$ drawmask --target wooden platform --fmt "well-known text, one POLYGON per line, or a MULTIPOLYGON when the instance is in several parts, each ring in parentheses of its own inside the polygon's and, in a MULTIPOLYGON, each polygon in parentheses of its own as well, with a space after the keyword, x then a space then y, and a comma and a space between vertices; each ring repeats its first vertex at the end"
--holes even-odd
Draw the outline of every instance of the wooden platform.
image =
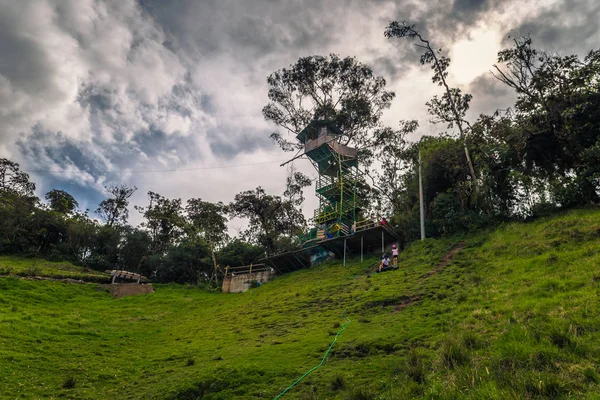
POLYGON ((398 243, 398 237, 391 228, 380 223, 376 223, 371 227, 367 226, 353 234, 323 240, 314 242, 309 247, 269 256, 258 261, 272 267, 279 273, 285 273, 300 269, 307 268, 312 265, 312 259, 316 255, 325 251, 333 253, 337 259, 343 260, 344 265, 347 258, 351 256, 363 256, 366 254, 379 253, 383 253, 387 247, 394 243, 398 243))

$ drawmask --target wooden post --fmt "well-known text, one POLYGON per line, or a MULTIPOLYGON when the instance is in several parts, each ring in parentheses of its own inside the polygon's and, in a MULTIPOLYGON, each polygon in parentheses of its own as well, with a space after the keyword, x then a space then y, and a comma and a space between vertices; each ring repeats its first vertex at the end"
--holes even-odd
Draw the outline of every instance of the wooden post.
POLYGON ((347 265, 346 264, 346 240, 348 239, 344 238, 344 253, 343 266, 347 265))
POLYGON ((227 264, 225 272, 225 276, 227 276, 229 268, 229 264, 228 266, 227 264))
POLYGON ((249 273, 252 273, 252 262, 250 265, 249 273))
POLYGON ((363 238, 364 238, 361 234, 361 264, 363 261, 363 238))
POLYGON ((385 250, 384 245, 384 231, 382 230, 382 252, 383 254, 385 250))
MULTIPOLYGON (((423 195, 422 172, 421 152, 419 149, 419 195, 420 217, 420 226, 421 240, 425 240, 425 235, 424 214, 424 202, 423 195)), ((475 186, 478 183, 475 181, 475 186)), ((466 146, 464 150, 467 150, 466 146)))
POLYGON ((113 274, 111 283, 114 284, 117 276, 116 270, 113 274))

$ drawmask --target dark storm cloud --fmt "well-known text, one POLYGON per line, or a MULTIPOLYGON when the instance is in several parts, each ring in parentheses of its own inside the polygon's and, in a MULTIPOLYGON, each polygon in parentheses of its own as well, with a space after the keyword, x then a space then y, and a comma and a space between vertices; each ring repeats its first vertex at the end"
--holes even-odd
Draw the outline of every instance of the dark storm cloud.
POLYGON ((475 96, 485 95, 486 96, 502 98, 509 94, 511 89, 497 79, 490 73, 486 73, 483 75, 481 75, 472 81, 469 86, 471 93, 475 96))
POLYGON ((487 0, 455 0, 452 7, 454 12, 460 17, 469 16, 483 12, 487 11, 493 3, 493 1, 487 0))
MULTIPOLYGON (((224 164, 238 156, 272 152, 274 145, 268 138, 273 129, 261 118, 261 108, 266 102, 266 78, 269 73, 294 63, 299 57, 334 52, 343 56, 354 56, 386 79, 391 90, 416 68, 429 75, 431 71, 419 64, 420 50, 403 39, 384 39, 383 30, 393 20, 411 21, 437 47, 448 48, 458 38, 505 5, 499 0, 305 0, 245 0, 41 0, 1 2, 0 9, 0 150, 16 142, 14 155, 25 165, 65 172, 44 179, 45 184, 76 189, 88 186, 99 197, 104 183, 121 175, 102 173, 109 170, 174 168, 187 165, 224 164)), ((566 0, 517 27, 522 31, 530 31, 545 48, 574 47, 588 49, 598 44, 598 6, 595 1, 566 0)), ((489 76, 481 76, 466 88, 475 96, 471 109, 478 112, 504 106, 511 95, 489 76)), ((397 101, 407 102, 412 96, 398 93, 397 101)), ((152 180, 153 186, 164 183, 152 180)))
MULTIPOLYGON (((58 96, 62 94, 52 86, 52 78, 57 70, 49 61, 47 52, 40 44, 27 35, 21 34, 19 20, 14 16, 20 12, 18 4, 12 3, 0 14, 0 61, 0 76, 8 80, 12 86, 17 87, 29 94, 38 94, 42 93, 49 96, 58 96)), ((2 105, 2 98, 0 98, 0 108, 2 105)))
MULTIPOLYGON (((542 49, 563 54, 584 54, 593 49, 598 48, 600 37, 598 27, 598 21, 600 21, 600 3, 596 0, 564 0, 543 11, 536 17, 525 21, 519 26, 514 29, 513 34, 524 35, 530 35, 534 42, 534 46, 542 49)), ((511 44, 511 39, 507 37, 504 42, 506 46, 511 44)))
POLYGON ((205 55, 222 50, 227 50, 243 56, 265 56, 277 50, 299 51, 306 48, 334 40, 340 21, 334 17, 336 11, 347 5, 348 1, 309 1, 305 2, 291 1, 274 2, 269 0, 249 1, 244 2, 223 0, 208 1, 180 0, 166 2, 159 0, 142 0, 140 3, 165 29, 176 37, 180 45, 189 50, 194 50, 205 55))
POLYGON ((471 103, 470 116, 476 118, 481 114, 491 115, 498 110, 505 110, 511 107, 516 99, 516 93, 497 79, 490 73, 486 73, 476 78, 470 83, 466 89, 467 92, 473 95, 473 100, 471 103))

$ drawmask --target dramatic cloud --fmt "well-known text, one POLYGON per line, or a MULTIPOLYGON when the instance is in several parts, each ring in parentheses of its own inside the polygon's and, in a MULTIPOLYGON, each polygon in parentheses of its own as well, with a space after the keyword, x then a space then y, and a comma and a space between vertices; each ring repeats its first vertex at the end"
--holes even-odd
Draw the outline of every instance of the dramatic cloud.
MULTIPOLYGON (((413 21, 433 42, 453 57, 449 79, 474 95, 470 116, 508 106, 515 97, 487 73, 510 32, 531 33, 539 45, 553 51, 582 53, 596 45, 600 38, 597 26, 599 6, 595 0, 568 0, 527 3, 493 0, 436 0, 431 2, 384 0, 298 1, 170 0, 0 0, 0 155, 20 162, 38 183, 38 195, 52 188, 62 188, 74 194, 82 205, 93 210, 103 195, 104 184, 123 183, 139 187, 133 202, 143 205, 148 189, 170 197, 200 197, 213 201, 230 201, 235 193, 261 185, 274 192, 282 192, 286 170, 278 164, 289 156, 280 152, 267 137, 275 128, 264 121, 260 112, 266 101, 266 76, 276 70, 294 63, 300 56, 334 53, 353 56, 372 66, 398 95, 383 122, 394 127, 399 119, 418 118, 422 127, 416 136, 445 129, 427 124, 425 101, 441 90, 430 82, 430 69, 419 64, 418 48, 405 41, 384 39, 383 30, 392 19, 413 21), (174 172, 149 172, 158 170, 178 170, 174 172)), ((312 174, 309 164, 298 161, 297 168, 312 174)), ((313 197, 308 195, 307 210, 314 205, 313 197)))

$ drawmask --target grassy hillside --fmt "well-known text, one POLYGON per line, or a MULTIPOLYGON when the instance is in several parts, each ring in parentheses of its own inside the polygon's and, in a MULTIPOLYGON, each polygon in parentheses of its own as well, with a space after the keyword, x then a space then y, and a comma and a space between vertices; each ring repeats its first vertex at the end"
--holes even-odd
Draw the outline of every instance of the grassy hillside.
POLYGON ((24 277, 44 277, 58 279, 70 279, 83 280, 93 282, 104 282, 109 280, 109 276, 87 268, 76 266, 68 262, 54 262, 36 258, 18 258, 7 256, 0 256, 0 276, 13 275, 24 277))
POLYGON ((345 321, 340 315, 344 308, 352 322, 346 325, 323 366, 286 393, 282 399, 395 399, 418 398, 443 399, 599 398, 600 322, 600 211, 582 210, 528 224, 511 224, 489 233, 417 243, 402 253, 399 271, 371 275, 369 267, 375 260, 343 266, 334 263, 286 275, 244 294, 206 293, 192 287, 158 286, 155 294, 115 299, 95 284, 80 285, 48 281, 32 281, 11 277, 0 278, 0 386, 3 398, 152 399, 234 399, 273 398, 318 362, 345 321), (440 264, 451 248, 456 252, 446 265, 440 264))

